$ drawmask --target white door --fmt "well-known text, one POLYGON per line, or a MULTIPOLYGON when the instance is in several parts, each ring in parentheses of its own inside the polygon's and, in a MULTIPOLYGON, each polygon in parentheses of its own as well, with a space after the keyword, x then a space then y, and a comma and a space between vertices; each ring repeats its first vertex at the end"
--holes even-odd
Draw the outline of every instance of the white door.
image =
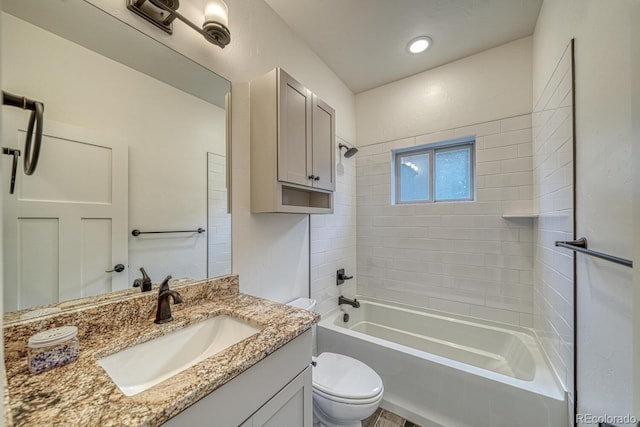
MULTIPOLYGON (((9 193, 9 186, 12 156, 2 156, 2 186, 4 229, 4 310, 10 311, 128 288, 127 272, 106 272, 118 264, 128 265, 128 147, 119 139, 85 129, 47 120, 46 115, 40 158, 36 172, 30 176, 25 176, 22 169, 22 155, 19 162, 14 195, 9 193)), ((20 149, 24 155, 25 128, 28 120, 26 112, 4 109, 3 114, 2 146, 20 149)))

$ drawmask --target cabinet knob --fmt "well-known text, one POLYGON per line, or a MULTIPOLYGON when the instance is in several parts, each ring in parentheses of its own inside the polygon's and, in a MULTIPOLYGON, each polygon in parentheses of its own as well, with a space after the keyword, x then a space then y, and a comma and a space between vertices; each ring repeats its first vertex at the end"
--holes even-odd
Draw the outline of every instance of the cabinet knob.
POLYGON ((315 180, 313 181, 319 181, 320 179, 320 177, 319 176, 315 176, 313 179, 315 180))
POLYGON ((310 180, 314 180, 316 177, 313 175, 309 175, 308 178, 310 180))

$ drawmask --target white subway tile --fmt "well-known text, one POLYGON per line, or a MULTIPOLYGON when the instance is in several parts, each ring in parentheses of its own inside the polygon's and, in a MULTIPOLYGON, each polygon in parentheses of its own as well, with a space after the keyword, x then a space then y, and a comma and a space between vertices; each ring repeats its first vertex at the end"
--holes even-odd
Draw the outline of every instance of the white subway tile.
POLYGON ((520 157, 531 157, 533 154, 532 143, 528 143, 518 144, 517 149, 517 156, 520 157))
POLYGON ((484 184, 485 188, 506 187, 515 187, 531 185, 533 184, 533 174, 530 172, 516 172, 512 173, 502 173, 498 175, 489 175, 485 177, 485 182, 484 184))
POLYGON ((529 114, 513 117, 506 119, 500 120, 501 126, 501 132, 505 132, 522 129, 531 128, 532 126, 532 116, 529 114))
POLYGON ((433 309, 456 314, 469 315, 469 304, 462 303, 445 299, 437 298, 429 298, 429 307, 433 309))
POLYGON ((484 137, 484 148, 489 149, 499 147, 515 145, 525 143, 530 143, 532 140, 532 134, 531 129, 527 128, 528 129, 523 129, 506 132, 484 137))
POLYGON ((491 135, 500 133, 500 120, 488 122, 457 128, 455 130, 455 137, 476 136, 480 136, 491 135))
POLYGON ((525 327, 532 328, 533 326, 533 315, 528 313, 519 313, 520 318, 519 325, 525 327))
POLYGON ((459 252, 482 253, 486 253, 497 254, 501 253, 501 242, 474 241, 455 241, 455 250, 459 252))
POLYGON ((512 145, 504 147, 490 148, 481 149, 477 150, 476 157, 478 163, 491 161, 511 159, 518 157, 518 148, 522 145, 526 144, 521 144, 519 145, 512 145))
POLYGON ((359 149, 358 155, 361 156, 366 156, 383 153, 382 152, 382 144, 371 144, 373 145, 359 146, 358 147, 358 151, 359 149))
POLYGON ((521 157, 516 159, 501 160, 501 166, 500 170, 502 173, 521 172, 525 172, 532 171, 533 169, 532 157, 521 157))
POLYGON ((486 175, 499 174, 501 171, 501 161, 492 161, 488 162, 484 162, 476 164, 476 174, 481 176, 482 175, 486 175))
POLYGON ((477 201, 497 201, 512 200, 516 200, 520 199, 520 193, 518 187, 497 187, 493 188, 483 188, 477 190, 477 201))
POLYGON ((505 201, 501 202, 502 204, 502 209, 505 214, 511 213, 529 213, 533 212, 533 205, 532 200, 518 200, 514 201, 505 201))
POLYGON ((469 307, 469 315, 480 318, 514 325, 519 324, 519 312, 484 306, 473 305, 469 307))
POLYGON ((411 147, 416 145, 416 138, 412 137, 413 138, 406 138, 398 140, 391 141, 382 144, 382 153, 388 153, 393 150, 411 147))
POLYGON ((445 130, 447 131, 438 132, 417 136, 415 139, 415 144, 416 146, 427 144, 446 141, 449 140, 454 139, 456 136, 453 130, 445 130))

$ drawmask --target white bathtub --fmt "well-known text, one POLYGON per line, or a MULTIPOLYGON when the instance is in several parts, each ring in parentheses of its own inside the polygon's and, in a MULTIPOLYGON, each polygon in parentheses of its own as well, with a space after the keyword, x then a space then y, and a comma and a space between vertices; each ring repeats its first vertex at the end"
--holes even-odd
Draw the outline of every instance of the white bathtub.
POLYGON ((318 352, 329 351, 349 355, 362 361, 374 369, 383 379, 385 390, 382 406, 423 426, 468 427, 565 427, 569 425, 565 393, 556 380, 533 332, 525 328, 365 298, 358 298, 362 307, 349 310, 350 320, 346 324, 343 320, 343 312, 337 309, 324 316, 317 327, 318 352))

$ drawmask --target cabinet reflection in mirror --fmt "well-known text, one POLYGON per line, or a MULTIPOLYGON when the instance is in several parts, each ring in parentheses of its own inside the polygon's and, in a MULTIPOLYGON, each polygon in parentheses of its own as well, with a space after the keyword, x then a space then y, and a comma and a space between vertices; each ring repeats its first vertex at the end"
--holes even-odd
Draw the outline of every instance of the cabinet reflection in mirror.
MULTIPOLYGON (((11 156, 2 156, 2 180, 4 296, 4 313, 132 288, 142 266, 155 284, 165 277, 201 279, 231 273, 231 222, 227 207, 226 140, 225 96, 231 88, 227 81, 90 4, 80 0, 42 2, 38 0, 5 0, 2 4, 2 90, 40 100, 46 105, 41 155, 36 173, 27 177, 19 167, 14 194, 9 194, 11 156), (131 235, 131 231, 195 230, 202 227, 206 232, 131 235)), ((20 109, 2 108, 2 146, 23 150, 28 114, 20 109)))

